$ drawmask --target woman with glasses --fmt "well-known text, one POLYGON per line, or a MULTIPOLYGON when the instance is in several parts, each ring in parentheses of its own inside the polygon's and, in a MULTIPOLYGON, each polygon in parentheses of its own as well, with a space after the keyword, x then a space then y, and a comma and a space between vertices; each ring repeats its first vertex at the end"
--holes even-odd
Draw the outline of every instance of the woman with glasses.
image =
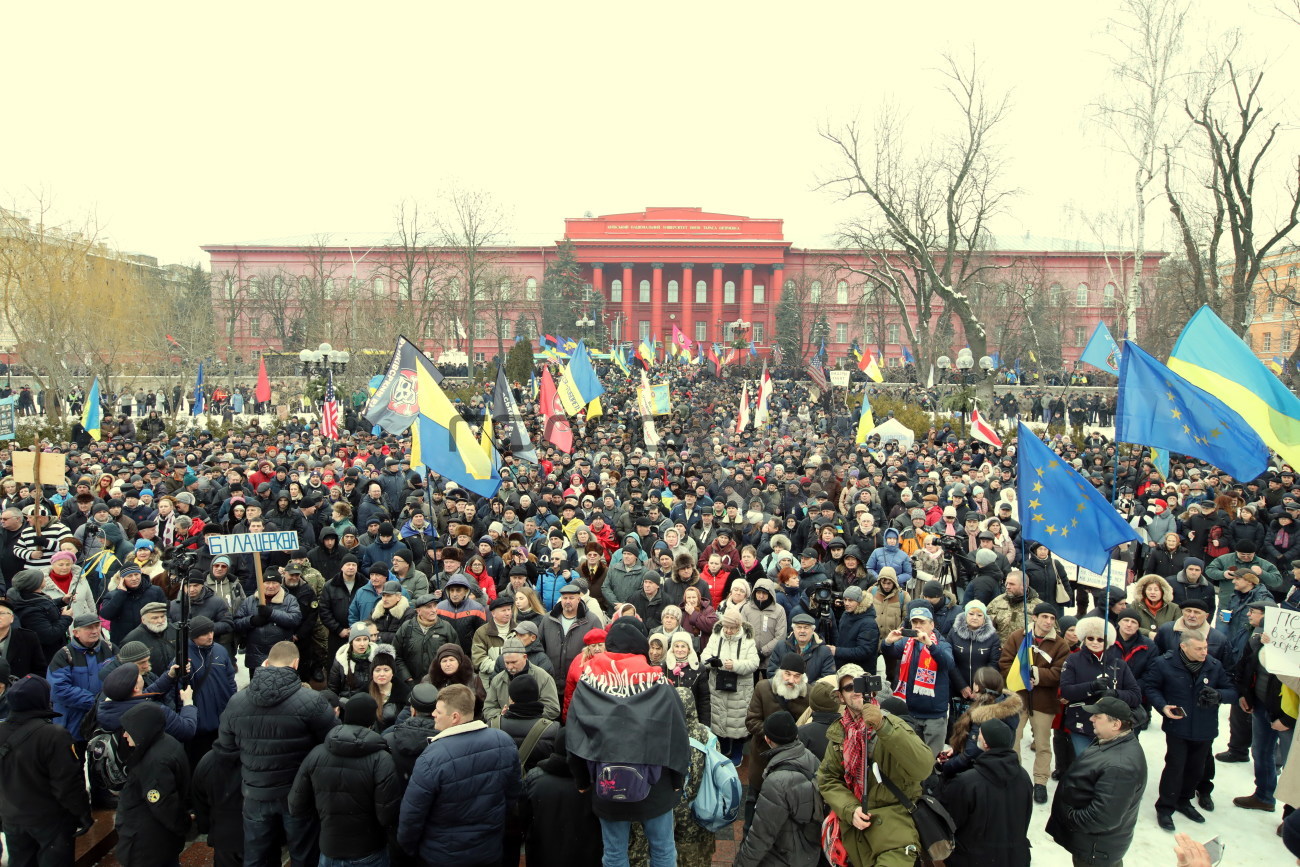
POLYGON ((1104 696, 1116 696, 1134 710, 1141 706, 1141 690, 1120 649, 1115 646, 1116 628, 1101 617, 1086 617, 1077 622, 1076 633, 1081 641, 1081 649, 1067 659, 1061 673, 1060 693, 1067 706, 1064 712, 1064 725, 1074 744, 1076 756, 1081 755, 1093 741, 1094 733, 1090 715, 1083 707, 1104 696))

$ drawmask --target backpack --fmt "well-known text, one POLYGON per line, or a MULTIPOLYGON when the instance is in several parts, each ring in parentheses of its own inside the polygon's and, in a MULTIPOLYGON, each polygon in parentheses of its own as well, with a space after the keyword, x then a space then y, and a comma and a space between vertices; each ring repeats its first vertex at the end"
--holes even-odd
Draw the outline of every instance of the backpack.
POLYGON ((633 803, 645 800, 654 784, 658 782, 662 773, 662 766, 632 763, 599 762, 588 760, 589 771, 595 786, 595 795, 603 800, 619 803, 633 803))
POLYGON ((127 781, 126 758, 126 751, 117 734, 110 732, 102 731, 92 737, 87 743, 86 751, 91 773, 96 775, 109 790, 116 792, 121 790, 127 781))
POLYGON ((735 823, 743 798, 738 773, 730 758, 723 754, 715 747, 716 737, 711 735, 708 746, 693 738, 690 739, 691 746, 702 753, 705 759, 698 792, 691 806, 696 823, 713 834, 735 823))

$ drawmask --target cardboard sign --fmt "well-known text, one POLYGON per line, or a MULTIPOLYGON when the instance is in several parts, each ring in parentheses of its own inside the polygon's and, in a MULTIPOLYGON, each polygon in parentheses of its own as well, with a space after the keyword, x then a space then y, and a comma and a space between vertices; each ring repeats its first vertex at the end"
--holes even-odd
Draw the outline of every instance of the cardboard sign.
POLYGON ((837 387, 849 387, 850 383, 850 371, 846 370, 834 370, 829 372, 829 380, 831 385, 837 387))
MULTIPOLYGON (((56 485, 63 482, 66 474, 66 460, 64 454, 43 452, 40 455, 40 480, 42 485, 56 485)), ((35 453, 22 450, 11 453, 13 465, 13 476, 17 482, 35 484, 35 453)))
MULTIPOLYGON (((1077 568, 1077 581, 1079 585, 1094 589, 1106 589, 1108 582, 1106 572, 1099 573, 1079 567, 1060 558, 1056 557, 1066 568, 1067 579, 1071 577, 1071 571, 1077 568)), ((1127 561, 1113 560, 1108 560, 1109 585, 1123 589, 1127 586, 1127 561)))
POLYGON ((293 531, 277 531, 252 534, 244 534, 209 536, 207 540, 210 551, 214 556, 242 554, 273 551, 291 551, 300 548, 297 532, 293 531))
POLYGON ((1269 635, 1269 642, 1261 647, 1261 660, 1269 673, 1279 676, 1300 677, 1300 613, 1276 607, 1264 608, 1264 632, 1269 635))

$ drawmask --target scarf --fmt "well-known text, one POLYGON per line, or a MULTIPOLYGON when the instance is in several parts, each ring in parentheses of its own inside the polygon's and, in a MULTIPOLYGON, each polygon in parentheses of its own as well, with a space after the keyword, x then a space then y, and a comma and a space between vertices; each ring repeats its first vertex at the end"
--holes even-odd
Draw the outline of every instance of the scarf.
POLYGON ((844 732, 844 739, 842 744, 844 780, 859 801, 865 804, 865 766, 867 751, 866 745, 868 733, 868 728, 863 717, 854 715, 846 706, 842 713, 840 719, 844 732))
POLYGON ((937 664, 928 648, 917 639, 909 638, 905 648, 899 671, 899 681, 893 693, 894 696, 906 701, 909 684, 906 678, 912 676, 910 687, 914 694, 935 697, 935 687, 938 675, 937 664), (914 676, 910 674, 913 654, 918 646, 920 650, 914 676))
POLYGON ((1287 530, 1280 527, 1275 537, 1274 545, 1278 550, 1285 551, 1290 547, 1289 534, 1287 530))
POLYGON ((1163 609, 1165 602, 1164 604, 1163 596, 1159 601, 1153 602, 1146 598, 1144 593, 1143 599, 1145 607, 1153 614, 1159 613, 1163 609))
POLYGON ((1203 665, 1203 661, 1194 661, 1187 656, 1180 648, 1180 655, 1183 663, 1187 670, 1194 675, 1198 674, 1203 665))

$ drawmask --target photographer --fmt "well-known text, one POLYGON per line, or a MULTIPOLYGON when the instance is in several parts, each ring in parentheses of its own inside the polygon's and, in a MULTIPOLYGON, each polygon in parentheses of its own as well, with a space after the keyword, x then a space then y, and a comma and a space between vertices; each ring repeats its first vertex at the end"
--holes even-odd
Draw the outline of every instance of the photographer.
POLYGON ((950 644, 935 633, 932 611, 924 602, 912 603, 907 614, 912 628, 901 628, 890 631, 884 639, 883 651, 886 657, 899 659, 897 681, 894 686, 894 695, 907 701, 909 714, 935 757, 943 750, 950 693, 950 674, 955 664, 950 644))
POLYGON ((827 644, 834 648, 839 642, 839 632, 836 620, 836 612, 843 607, 841 595, 835 592, 831 580, 825 579, 806 591, 796 605, 792 614, 804 613, 814 618, 816 634, 827 644))
POLYGON ((1144 691, 1155 710, 1164 716, 1163 728, 1166 741, 1165 763, 1159 782, 1159 795, 1155 807, 1160 828, 1169 831, 1176 830, 1171 815, 1175 811, 1200 824, 1205 819, 1191 803, 1218 734, 1219 704, 1233 704, 1237 695, 1232 681, 1218 660, 1209 655, 1207 641, 1195 633, 1183 632, 1179 646, 1156 658, 1148 669, 1143 680, 1144 691))

